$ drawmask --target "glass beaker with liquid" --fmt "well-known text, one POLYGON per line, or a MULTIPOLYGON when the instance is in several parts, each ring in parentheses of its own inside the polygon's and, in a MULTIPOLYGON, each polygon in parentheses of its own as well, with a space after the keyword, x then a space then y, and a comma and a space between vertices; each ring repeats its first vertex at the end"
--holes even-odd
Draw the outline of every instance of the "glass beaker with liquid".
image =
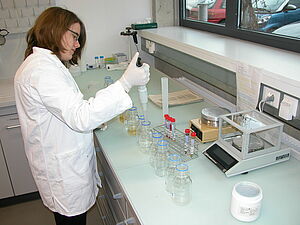
POLYGON ((139 121, 138 120, 137 107, 133 106, 132 108, 128 109, 128 111, 126 117, 127 117, 125 121, 125 128, 128 134, 132 136, 135 136, 139 121))
POLYGON ((138 142, 141 152, 148 154, 150 152, 150 148, 152 144, 152 135, 151 126, 150 128, 151 122, 149 121, 142 121, 141 126, 140 134, 139 135, 138 142))

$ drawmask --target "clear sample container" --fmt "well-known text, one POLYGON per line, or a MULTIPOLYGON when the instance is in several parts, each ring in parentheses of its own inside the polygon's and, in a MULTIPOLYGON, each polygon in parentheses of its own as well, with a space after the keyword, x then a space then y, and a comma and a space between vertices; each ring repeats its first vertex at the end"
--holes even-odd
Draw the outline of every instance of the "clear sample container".
POLYGON ((140 151, 144 153, 149 154, 152 143, 152 135, 151 126, 150 128, 151 122, 149 121, 142 121, 141 126, 140 134, 139 137, 138 142, 140 149, 140 151))
POLYGON ((150 156, 149 160, 150 164, 154 169, 155 166, 155 155, 157 151, 157 143, 163 139, 163 134, 160 132, 152 132, 152 144, 150 148, 150 156))
POLYGON ((139 141, 139 137, 141 132, 142 122, 145 121, 145 117, 142 113, 141 115, 138 115, 139 125, 138 123, 137 133, 136 137, 137 135, 137 143, 139 141))
POLYGON ((105 68, 104 57, 105 56, 100 56, 99 59, 99 68, 102 68, 100 69, 105 68))
POLYGON ((128 109, 126 116, 125 124, 125 128, 127 132, 130 136, 135 136, 139 121, 138 120, 137 107, 133 106, 132 108, 128 109))
POLYGON ((104 88, 108 87, 109 85, 113 84, 113 78, 112 80, 111 76, 105 76, 104 79, 104 88))
POLYGON ((157 148, 155 156, 155 174, 160 177, 164 177, 166 175, 167 165, 168 167, 168 162, 167 160, 168 156, 169 142, 166 140, 159 140, 157 144, 157 148))
POLYGON ((181 163, 181 159, 180 155, 176 154, 172 154, 168 156, 168 166, 167 168, 165 180, 166 190, 168 192, 173 196, 174 191, 173 184, 174 179, 175 175, 175 170, 177 165, 181 163))
POLYGON ((178 205, 184 205, 188 204, 191 200, 191 184, 192 182, 189 173, 188 165, 186 164, 178 164, 176 167, 175 171, 175 175, 173 183, 173 201, 178 205))

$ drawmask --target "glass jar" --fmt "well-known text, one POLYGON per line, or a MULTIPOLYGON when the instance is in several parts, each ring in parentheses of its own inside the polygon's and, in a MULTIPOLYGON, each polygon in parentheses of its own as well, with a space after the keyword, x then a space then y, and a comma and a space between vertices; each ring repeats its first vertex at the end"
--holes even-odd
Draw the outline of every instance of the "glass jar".
POLYGON ((177 165, 181 163, 181 157, 177 154, 172 154, 168 156, 168 165, 166 173, 165 183, 167 192, 169 192, 172 196, 174 192, 173 189, 173 182, 175 175, 175 170, 177 165))
POLYGON ((157 151, 155 155, 155 174, 160 177, 164 177, 166 175, 167 165, 168 167, 168 163, 167 161, 169 144, 167 140, 159 140, 157 144, 157 151))
POLYGON ((163 138, 163 134, 159 132, 153 132, 152 135, 152 144, 150 148, 150 156, 149 160, 150 164, 154 169, 155 167, 155 155, 157 151, 156 152, 157 148, 157 145, 158 141, 162 140, 163 138))
POLYGON ((192 182, 189 174, 188 165, 186 164, 178 164, 176 167, 175 172, 175 176, 173 182, 173 201, 178 205, 184 205, 188 204, 191 200, 191 184, 192 182))
POLYGON ((135 136, 139 121, 138 120, 137 107, 133 106, 132 108, 128 109, 126 116, 125 124, 125 128, 127 132, 130 136, 135 136))
POLYGON ((142 126, 142 122, 145 121, 145 117, 142 113, 141 115, 138 115, 139 125, 138 123, 137 132, 137 136, 136 134, 137 138, 137 142, 139 142, 139 138, 141 131, 142 126))
POLYGON ((104 81, 104 88, 108 87, 109 85, 113 84, 113 80, 112 80, 111 76, 105 76, 104 81))
POLYGON ((147 154, 150 152, 150 148, 152 144, 152 135, 151 126, 150 128, 151 122, 149 121, 142 121, 141 125, 140 134, 138 139, 138 143, 140 148, 140 151, 147 154))

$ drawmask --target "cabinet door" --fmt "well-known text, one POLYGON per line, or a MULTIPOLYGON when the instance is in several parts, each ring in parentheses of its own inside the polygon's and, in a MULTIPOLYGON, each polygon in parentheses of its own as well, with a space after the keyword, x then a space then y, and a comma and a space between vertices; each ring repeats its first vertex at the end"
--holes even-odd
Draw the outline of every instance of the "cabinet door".
POLYGON ((30 170, 28 162, 26 157, 22 138, 21 131, 19 124, 18 115, 13 113, 12 115, 2 116, 0 118, 0 137, 3 149, 3 150, 12 184, 15 195, 20 195, 37 191, 37 189, 30 170))
POLYGON ((10 197, 14 195, 10 180, 9 175, 8 173, 6 164, 3 153, 1 143, 0 144, 0 199, 10 197))

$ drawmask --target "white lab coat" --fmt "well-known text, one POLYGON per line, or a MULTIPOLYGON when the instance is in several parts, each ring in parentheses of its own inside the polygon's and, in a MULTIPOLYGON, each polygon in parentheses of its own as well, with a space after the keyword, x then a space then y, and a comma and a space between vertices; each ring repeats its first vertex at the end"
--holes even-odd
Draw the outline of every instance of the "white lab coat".
POLYGON ((97 170, 92 130, 101 124, 111 119, 132 106, 132 102, 129 96, 118 81, 108 87, 97 92, 95 98, 91 98, 87 101, 83 100, 83 96, 69 71, 56 56, 46 49, 34 47, 31 55, 27 57, 16 73, 14 83, 16 104, 19 116, 26 154, 34 178, 44 204, 52 211, 68 216, 73 216, 86 212, 95 202, 98 191, 97 185, 101 185, 97 170))

